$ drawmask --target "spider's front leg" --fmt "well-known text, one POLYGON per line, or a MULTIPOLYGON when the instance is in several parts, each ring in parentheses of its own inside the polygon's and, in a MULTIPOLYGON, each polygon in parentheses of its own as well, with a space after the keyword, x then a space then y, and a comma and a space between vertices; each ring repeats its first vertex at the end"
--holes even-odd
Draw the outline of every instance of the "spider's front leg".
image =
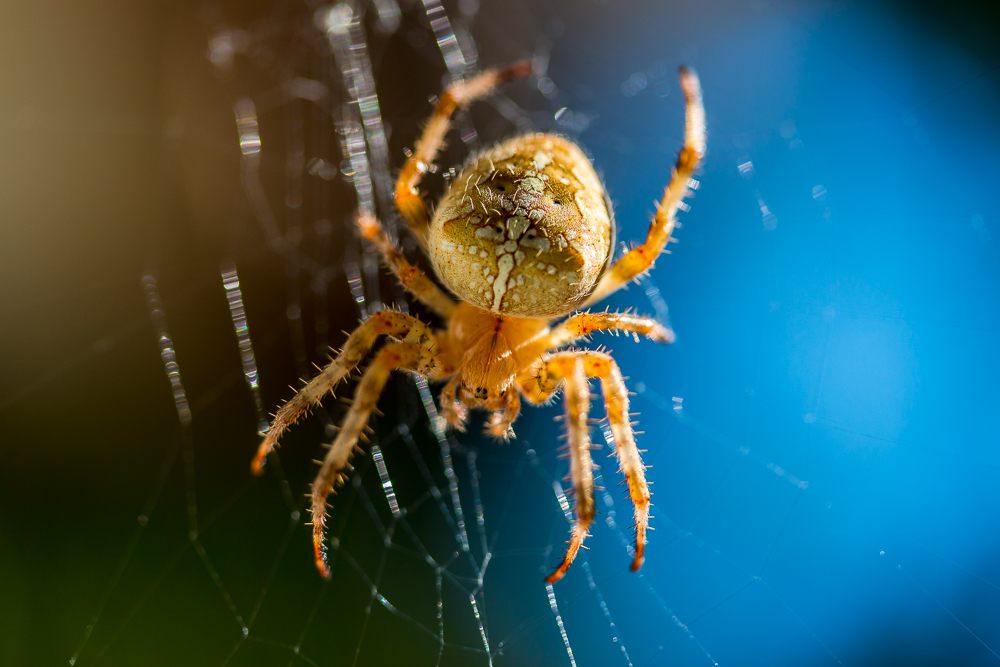
POLYGON ((568 447, 571 474, 574 490, 576 520, 566 553, 560 566, 544 580, 548 583, 555 583, 566 573, 588 533, 589 527, 596 513, 594 494, 593 462, 590 451, 591 445, 588 420, 590 399, 589 388, 583 360, 571 352, 551 357, 546 365, 550 375, 564 380, 566 384, 565 399, 569 440, 568 447))
POLYGON ((357 447, 357 443, 391 372, 396 369, 410 370, 433 379, 441 378, 445 372, 438 358, 436 345, 431 338, 431 345, 414 342, 394 343, 385 346, 377 355, 363 375, 356 392, 354 401, 323 461, 322 466, 312 486, 312 521, 315 562, 318 569, 325 578, 330 578, 330 573, 326 560, 324 535, 327 512, 326 500, 336 485, 345 478, 344 471, 349 469, 349 459, 357 447))
POLYGON ((685 139, 669 181, 649 229, 645 243, 631 250, 614 264, 604 275, 585 305, 593 304, 619 289, 651 267, 666 245, 676 224, 676 212, 689 190, 689 183, 704 154, 706 145, 705 115, 700 84, 697 75, 683 66, 680 70, 680 82, 685 101, 685 139))
POLYGON ((545 580, 552 584, 564 575, 571 564, 586 534, 586 530, 593 518, 593 474, 580 465, 590 461, 586 420, 589 396, 586 380, 592 377, 600 379, 609 422, 614 439, 621 472, 625 475, 631 499, 635 508, 635 525, 636 537, 634 557, 630 568, 636 572, 643 564, 650 505, 650 494, 645 477, 645 469, 635 442, 628 413, 629 409, 628 393, 619 368, 611 356, 604 352, 583 350, 556 353, 544 362, 544 374, 538 377, 538 386, 549 393, 557 387, 559 377, 566 380, 571 452, 571 472, 576 490, 577 522, 563 563, 545 580), (588 444, 586 456, 577 453, 577 442, 588 444), (583 409, 583 420, 572 412, 574 404, 583 409), (581 496, 581 488, 590 490, 586 497, 581 496), (575 434, 573 430, 582 430, 584 435, 575 434), (581 463, 574 467, 577 457, 581 463))
POLYGON ((371 316, 351 334, 340 353, 314 378, 293 397, 278 410, 253 460, 251 468, 254 475, 261 475, 267 455, 274 447, 283 431, 293 424, 314 406, 319 404, 327 392, 331 392, 340 381, 357 366, 368 353, 378 336, 384 334, 422 345, 430 345, 436 350, 436 340, 430 329, 416 318, 406 314, 392 311, 379 311, 371 316))

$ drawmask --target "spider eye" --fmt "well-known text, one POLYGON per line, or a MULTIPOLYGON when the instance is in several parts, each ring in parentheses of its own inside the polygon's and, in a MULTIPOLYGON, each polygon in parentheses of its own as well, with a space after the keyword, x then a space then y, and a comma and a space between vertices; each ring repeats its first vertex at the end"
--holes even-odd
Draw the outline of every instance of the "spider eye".
POLYGON ((503 185, 498 185, 497 188, 499 192, 504 192, 506 191, 506 187, 503 185))
POLYGON ((555 199, 551 202, 556 206, 561 206, 562 204, 563 203, 559 200, 555 199))

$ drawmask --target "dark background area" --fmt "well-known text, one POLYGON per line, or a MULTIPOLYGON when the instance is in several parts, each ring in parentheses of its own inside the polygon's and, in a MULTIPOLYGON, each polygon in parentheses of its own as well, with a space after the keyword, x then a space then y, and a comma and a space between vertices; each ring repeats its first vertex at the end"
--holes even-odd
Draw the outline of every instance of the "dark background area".
MULTIPOLYGON (((492 555, 479 599, 494 664, 568 664, 567 641, 577 664, 994 664, 1000 651, 1000 452, 996 436, 1000 267, 998 26, 989 4, 810 2, 698 3, 482 3, 471 28, 484 67, 547 52, 554 94, 535 78, 503 91, 535 128, 577 136, 606 178, 624 239, 640 239, 683 132, 675 65, 691 64, 703 77, 710 153, 672 255, 660 259, 650 281, 610 299, 610 306, 657 313, 656 285, 680 339, 668 349, 607 338, 635 389, 657 502, 647 564, 639 576, 627 571, 628 507, 617 494, 604 507, 585 556, 554 589, 565 641, 540 577, 557 562, 568 527, 551 484, 566 472, 555 456, 559 407, 524 411, 515 442, 500 447, 472 432, 457 436, 456 471, 471 536, 477 480, 492 555)), ((356 201, 348 179, 305 177, 305 207, 287 207, 288 119, 303 119, 307 158, 343 161, 331 120, 304 102, 273 97, 282 82, 299 76, 328 84, 338 105, 345 94, 307 6, 295 3, 9 3, 0 9, 0 415, 7 426, 0 486, 0 663, 16 665, 75 664, 489 664, 468 596, 474 574, 437 506, 416 457, 447 496, 440 449, 411 380, 390 382, 374 425, 400 502, 414 510, 395 525, 371 458, 359 457, 355 484, 336 497, 332 532, 342 544, 330 584, 320 580, 311 564, 308 527, 288 517, 315 471, 311 461, 344 409, 335 401, 284 439, 279 462, 260 480, 247 473, 259 436, 219 268, 224 259, 236 262, 259 369, 263 407, 270 412, 360 317, 344 273, 360 247, 347 226, 356 201), (233 105, 244 96, 257 102, 262 142, 261 181, 283 229, 300 225, 302 253, 324 268, 323 276, 289 275, 287 263, 269 245, 243 188, 233 105), (154 275, 193 418, 181 428, 142 287, 145 275, 154 275), (273 53, 238 57, 228 74, 211 65, 208 40, 228 27, 245 30, 273 53), (440 598, 421 547, 450 568, 440 598), (302 342, 287 314, 293 302, 301 304, 302 342), (439 598, 447 647, 437 642, 439 598), (370 580, 393 609, 372 598, 370 580)), ((365 22, 393 169, 401 166, 446 72, 422 4, 405 2, 397 30, 380 35, 368 3, 365 22)), ((517 131, 497 103, 473 108, 469 121, 488 142, 517 131)), ((469 149, 454 134, 441 163, 458 165, 469 149)), ((387 302, 399 294, 384 275, 379 288, 387 302)), ((437 174, 426 183, 432 200, 444 183, 437 174)), ((444 4, 453 21, 471 5, 444 4)))

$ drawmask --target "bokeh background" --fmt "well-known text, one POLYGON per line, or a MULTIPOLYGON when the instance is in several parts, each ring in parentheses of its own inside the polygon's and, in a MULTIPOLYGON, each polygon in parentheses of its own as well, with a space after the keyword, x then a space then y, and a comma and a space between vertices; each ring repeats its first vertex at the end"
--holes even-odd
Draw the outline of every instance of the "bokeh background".
MULTIPOLYGON (((656 505, 647 563, 639 575, 628 572, 628 512, 610 461, 603 467, 602 511, 585 555, 551 591, 540 579, 558 561, 568 528, 558 484, 567 464, 556 459, 558 406, 524 412, 515 442, 500 446, 472 432, 438 440, 416 384, 402 376, 388 385, 373 439, 404 515, 393 516, 377 462, 361 456, 353 482, 333 500, 334 578, 326 584, 314 572, 300 509, 323 441, 344 410, 336 401, 291 432, 263 479, 247 474, 259 420, 222 274, 236 268, 264 409, 271 411, 370 307, 402 298, 349 231, 359 175, 342 148, 352 128, 348 90, 309 2, 3 3, 0 10, 0 409, 5 428, 0 483, 0 663, 14 665, 488 665, 982 665, 1000 663, 1000 448, 997 433, 1000 317, 998 23, 987 4, 832 2, 399 2, 357 2, 353 37, 365 39, 387 138, 384 169, 398 169, 449 72, 438 43, 445 17, 470 68, 534 57, 538 73, 462 116, 441 163, 458 164, 477 145, 532 128, 578 137, 607 179, 623 239, 641 239, 682 134, 683 114, 673 70, 684 62, 703 77, 710 140, 699 188, 674 245, 646 281, 609 301, 669 318, 679 337, 670 348, 607 338, 634 388, 656 505), (252 99, 262 148, 251 165, 241 150, 233 106, 252 99), (190 424, 164 367, 168 346, 184 389, 190 424)), ((444 183, 440 173, 426 183, 432 198, 444 183)))

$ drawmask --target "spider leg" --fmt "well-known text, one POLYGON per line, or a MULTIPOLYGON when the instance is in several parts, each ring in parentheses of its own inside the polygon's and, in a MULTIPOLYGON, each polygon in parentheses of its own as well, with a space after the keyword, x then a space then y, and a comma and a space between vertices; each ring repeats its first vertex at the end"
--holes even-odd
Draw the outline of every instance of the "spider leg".
POLYGON ((552 329, 547 342, 548 349, 556 349, 572 343, 596 331, 624 331, 635 336, 643 336, 655 342, 672 343, 675 339, 674 332, 654 319, 629 313, 587 312, 589 313, 577 313, 552 329))
POLYGON ((519 414, 520 410, 520 398, 516 389, 512 387, 507 390, 503 396, 503 409, 495 411, 491 414, 486 431, 487 434, 503 440, 507 440, 514 436, 512 424, 519 414))
MULTIPOLYGON (((551 356, 546 363, 550 376, 561 374, 560 366, 565 366, 570 358, 582 365, 586 377, 600 378, 609 423, 614 439, 620 470, 625 476, 634 510, 636 536, 634 557, 630 567, 634 572, 643 565, 651 495, 645 477, 645 468, 635 441, 629 416, 629 405, 628 392, 618 365, 608 353, 589 350, 561 352, 551 356)), ((561 577, 570 563, 565 560, 559 569, 549 577, 550 583, 561 577)), ((566 558, 571 561, 575 553, 572 542, 566 558)), ((567 381, 567 393, 572 385, 567 381)))
POLYGON ((583 360, 573 352, 552 356, 547 365, 551 373, 562 377, 566 384, 565 400, 569 435, 569 449, 570 471, 574 487, 574 500, 576 519, 566 553, 559 567, 544 580, 548 583, 555 583, 564 575, 572 563, 589 532, 589 527, 596 513, 594 494, 593 462, 590 451, 591 445, 588 420, 590 400, 589 388, 583 360))
POLYGON ((361 234, 377 248, 392 271, 404 287, 423 303, 443 318, 450 318, 458 304, 428 278, 424 272, 410 264, 393 241, 387 237, 378 219, 366 214, 360 214, 357 221, 361 234))
POLYGON ((495 87, 507 81, 527 76, 531 71, 531 62, 525 61, 505 68, 486 70, 468 81, 452 84, 441 96, 410 156, 401 171, 397 181, 395 195, 397 207, 423 248, 426 249, 429 217, 426 206, 417 189, 424 174, 429 170, 443 143, 450 125, 450 117, 458 107, 464 107, 474 101, 490 94, 495 87))
POLYGON ((324 534, 326 519, 327 498, 337 484, 345 478, 344 471, 349 468, 349 459, 358 447, 357 443, 376 404, 391 371, 398 369, 407 369, 432 378, 440 377, 441 373, 434 345, 415 343, 391 343, 382 348, 365 372, 359 384, 354 401, 323 461, 322 466, 312 485, 312 519, 314 551, 316 566, 325 578, 331 577, 326 561, 324 534))
POLYGON ((437 342, 429 327, 416 318, 409 315, 393 311, 379 311, 371 316, 351 334, 340 353, 315 377, 278 410, 253 460, 251 468, 254 475, 261 475, 266 457, 276 444, 283 431, 295 422, 314 406, 319 404, 326 393, 331 392, 338 383, 361 362, 371 348, 378 336, 384 334, 423 344, 436 352, 437 342))
POLYGON ((667 244, 676 223, 676 212, 689 190, 689 183, 705 151, 705 116, 700 85, 697 75, 691 70, 681 67, 680 72, 681 87, 684 95, 686 112, 685 139, 669 181, 649 229, 645 243, 631 250, 614 264, 604 275, 585 305, 593 304, 614 292, 650 268, 667 244))
POLYGON ((634 506, 635 552, 630 568, 633 572, 639 570, 643 564, 651 494, 645 476, 645 468, 635 441, 629 414, 629 398, 627 389, 619 367, 608 353, 590 352, 587 359, 588 375, 600 377, 607 416, 615 442, 616 452, 621 472, 625 475, 631 500, 634 506))

